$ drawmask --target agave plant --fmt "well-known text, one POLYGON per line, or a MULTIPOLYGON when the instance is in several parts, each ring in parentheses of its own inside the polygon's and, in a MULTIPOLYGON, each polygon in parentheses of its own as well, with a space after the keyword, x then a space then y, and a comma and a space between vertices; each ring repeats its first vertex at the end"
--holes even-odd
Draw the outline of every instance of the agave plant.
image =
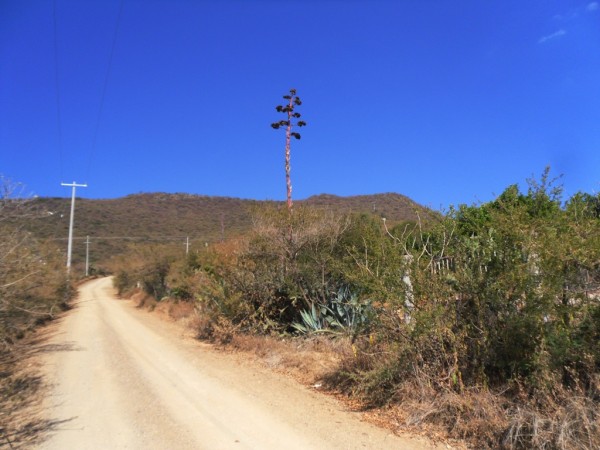
POLYGON ((374 315, 374 310, 369 299, 361 300, 357 294, 351 291, 349 287, 345 286, 338 290, 334 298, 332 298, 330 308, 334 313, 336 317, 336 321, 340 327, 351 331, 355 331, 366 326, 370 322, 374 315))
POLYGON ((352 292, 348 286, 344 286, 332 295, 327 304, 312 304, 310 310, 304 310, 300 312, 302 323, 295 322, 291 326, 301 333, 305 334, 329 332, 330 333, 354 333, 367 326, 374 315, 374 310, 371 304, 370 300, 360 300, 358 295, 352 292))
POLYGON ((327 331, 328 321, 325 316, 327 309, 325 306, 321 305, 317 308, 313 302, 310 310, 304 310, 300 312, 302 323, 294 322, 291 326, 301 333, 308 334, 327 331))

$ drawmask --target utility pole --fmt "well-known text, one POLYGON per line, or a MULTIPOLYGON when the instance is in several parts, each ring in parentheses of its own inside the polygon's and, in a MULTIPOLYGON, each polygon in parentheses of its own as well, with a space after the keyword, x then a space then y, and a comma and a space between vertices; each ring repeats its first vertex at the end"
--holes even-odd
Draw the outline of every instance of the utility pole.
POLYGON ((224 215, 225 214, 221 213, 220 221, 221 225, 221 242, 224 242, 224 229, 225 231, 224 222, 224 215))
POLYGON ((186 237, 186 256, 188 255, 189 251, 189 237, 190 236, 186 237))
POLYGON ((70 274, 71 263, 72 247, 73 231, 74 221, 75 201, 76 187, 87 187, 87 184, 77 184, 74 182, 70 184, 66 183, 61 183, 62 186, 72 187, 71 210, 70 216, 69 235, 68 240, 67 263, 67 274, 70 274))
POLYGON ((90 240, 89 236, 90 235, 86 236, 86 256, 85 275, 86 277, 89 276, 89 248, 90 240))

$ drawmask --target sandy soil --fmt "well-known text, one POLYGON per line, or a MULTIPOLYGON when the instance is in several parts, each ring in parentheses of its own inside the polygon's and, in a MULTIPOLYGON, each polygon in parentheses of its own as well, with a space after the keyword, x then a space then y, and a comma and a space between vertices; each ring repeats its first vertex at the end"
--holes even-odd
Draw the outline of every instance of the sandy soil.
POLYGON ((44 371, 51 385, 45 408, 46 419, 58 424, 37 448, 54 449, 363 449, 424 449, 441 448, 417 438, 399 437, 361 421, 358 413, 348 411, 333 399, 313 391, 283 376, 269 371, 255 364, 212 351, 208 346, 183 335, 180 329, 138 309, 129 301, 116 299, 109 278, 92 281, 82 286, 76 308, 53 327, 48 348, 54 349, 42 355, 44 371))

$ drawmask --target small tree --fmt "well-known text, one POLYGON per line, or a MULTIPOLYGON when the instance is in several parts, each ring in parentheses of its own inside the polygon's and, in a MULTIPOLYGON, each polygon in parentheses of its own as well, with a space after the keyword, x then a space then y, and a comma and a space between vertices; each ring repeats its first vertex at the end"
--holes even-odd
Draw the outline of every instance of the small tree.
POLYGON ((299 120, 294 124, 292 119, 299 119, 302 115, 294 110, 296 106, 300 106, 302 103, 300 99, 296 94, 296 89, 290 89, 290 94, 282 97, 289 102, 285 105, 280 105, 276 106, 276 111, 287 115, 287 119, 278 121, 271 124, 272 128, 277 129, 285 126, 286 130, 285 163, 286 178, 287 198, 287 204, 288 210, 291 214, 292 206, 292 187, 290 173, 290 153, 291 137, 297 139, 301 138, 300 133, 291 131, 294 125, 301 127, 306 125, 306 122, 299 120))

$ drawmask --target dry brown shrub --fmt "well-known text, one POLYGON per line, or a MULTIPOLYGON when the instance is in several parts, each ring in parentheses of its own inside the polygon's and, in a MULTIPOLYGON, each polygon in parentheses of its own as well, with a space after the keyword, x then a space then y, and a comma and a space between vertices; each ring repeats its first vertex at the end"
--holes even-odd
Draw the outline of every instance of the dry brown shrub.
POLYGON ((132 299, 136 305, 136 307, 142 309, 147 309, 153 311, 158 303, 156 299, 150 295, 141 290, 136 289, 132 295, 124 295, 123 297, 132 299))
POLYGON ((237 264, 238 256, 243 252, 247 250, 248 243, 246 238, 232 238, 222 242, 216 243, 211 246, 211 250, 217 258, 219 263, 225 265, 233 265, 237 264))
POLYGON ((441 392, 436 392, 432 389, 424 389, 423 385, 416 380, 410 380, 400 387, 401 406, 405 413, 407 428, 417 428, 432 424, 443 429, 449 437, 461 439, 474 443, 479 448, 499 448, 499 439, 506 427, 508 422, 503 410, 504 398, 485 389, 467 390, 460 393, 449 390, 441 392))
POLYGON ((587 450, 595 450, 600 449, 600 416, 598 400, 585 395, 577 396, 569 396, 567 392, 562 392, 559 400, 541 410, 537 410, 531 407, 523 406, 514 407, 509 413, 510 422, 503 440, 504 447, 510 449, 521 449, 532 448, 566 450, 576 449, 587 450))
POLYGON ((347 349, 337 369, 326 377, 328 387, 361 400, 363 409, 382 411, 391 411, 389 417, 399 428, 420 432, 425 430, 438 436, 467 441, 473 448, 538 449, 549 449, 562 450, 581 449, 585 450, 600 449, 600 376, 585 390, 559 388, 557 384, 552 391, 529 392, 518 385, 505 386, 503 390, 478 387, 462 388, 457 384, 444 382, 438 371, 404 364, 391 351, 385 352, 376 346, 349 352, 347 349))
POLYGON ((190 326, 195 332, 196 337, 201 340, 205 340, 220 345, 227 345, 233 341, 235 334, 239 332, 238 328, 229 320, 221 316, 212 317, 212 316, 204 314, 198 314, 195 318, 190 321, 190 326))
POLYGON ((194 304, 190 302, 176 301, 166 301, 167 307, 167 312, 170 318, 176 321, 189 318, 190 316, 194 315, 195 311, 194 304))
POLYGON ((399 422, 399 427, 413 431, 431 430, 435 435, 467 441, 473 448, 484 449, 506 448, 504 449, 600 450, 600 380, 595 380, 595 387, 588 388, 587 392, 557 388, 550 394, 529 394, 513 389, 495 392, 485 388, 466 388, 462 390, 442 387, 439 380, 421 370, 415 369, 412 375, 405 373, 405 380, 386 379, 383 368, 392 366, 362 352, 345 356, 336 373, 327 377, 329 387, 362 399, 364 409, 378 408, 385 404, 395 410, 394 419, 399 422), (396 381, 394 391, 383 385, 396 381), (376 399, 385 395, 388 402, 382 403, 376 399))
POLYGON ((214 329, 213 322, 210 318, 205 315, 196 315, 189 323, 189 327, 194 331, 197 339, 202 340, 210 341, 212 337, 214 329))

